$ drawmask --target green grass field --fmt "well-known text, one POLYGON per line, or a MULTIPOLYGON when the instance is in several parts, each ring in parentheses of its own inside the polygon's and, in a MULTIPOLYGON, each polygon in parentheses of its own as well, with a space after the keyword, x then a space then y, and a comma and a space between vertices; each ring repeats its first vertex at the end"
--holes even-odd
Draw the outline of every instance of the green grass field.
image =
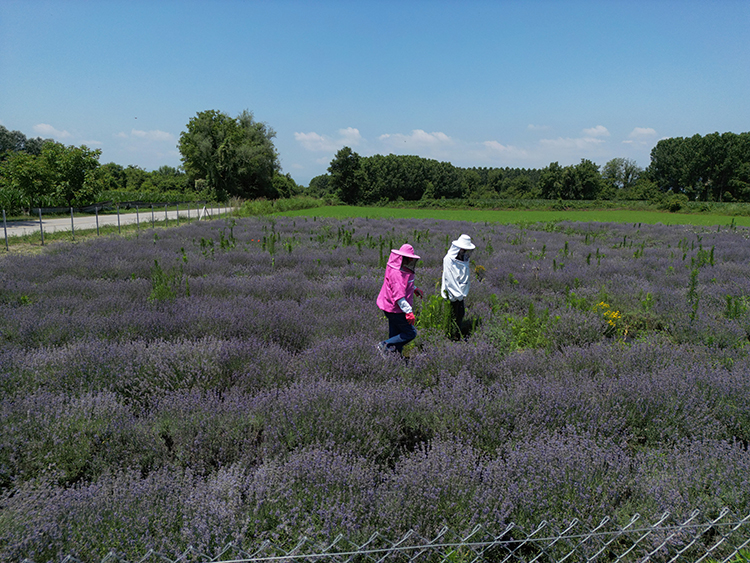
POLYGON ((492 222, 508 224, 568 221, 591 222, 601 222, 661 224, 668 225, 681 224, 705 226, 720 225, 750 226, 750 217, 736 217, 714 214, 696 214, 649 211, 613 210, 574 210, 568 211, 546 210, 475 210, 413 209, 382 207, 336 206, 329 206, 276 213, 285 216, 310 216, 340 218, 357 217, 384 218, 418 218, 480 222, 492 222))

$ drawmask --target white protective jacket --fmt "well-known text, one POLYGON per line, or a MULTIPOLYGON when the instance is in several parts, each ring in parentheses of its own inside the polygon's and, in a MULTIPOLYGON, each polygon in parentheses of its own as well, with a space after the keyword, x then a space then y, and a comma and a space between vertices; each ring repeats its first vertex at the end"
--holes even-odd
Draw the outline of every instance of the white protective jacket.
POLYGON ((452 244, 443 261, 443 270, 441 290, 441 295, 448 297, 450 301, 458 301, 463 300, 468 296, 470 283, 470 260, 461 261, 457 259, 458 252, 461 250, 456 244, 452 244))

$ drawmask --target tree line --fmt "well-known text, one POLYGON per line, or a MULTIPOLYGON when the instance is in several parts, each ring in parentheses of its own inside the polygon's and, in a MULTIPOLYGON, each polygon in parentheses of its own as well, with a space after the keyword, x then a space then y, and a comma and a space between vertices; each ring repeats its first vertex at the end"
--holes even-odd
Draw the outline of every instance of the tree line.
POLYGON ((620 200, 664 200, 717 202, 724 201, 750 201, 750 133, 715 133, 711 135, 663 139, 651 150, 651 162, 646 169, 639 167, 635 161, 625 158, 613 158, 601 167, 586 158, 576 165, 562 166, 556 161, 542 169, 508 168, 459 168, 449 163, 412 156, 397 155, 362 157, 347 146, 337 152, 326 173, 312 179, 308 190, 311 195, 336 197, 346 204, 375 204, 401 200, 406 201, 461 198, 469 201, 481 199, 620 200))
POLYGON ((51 139, 29 138, 22 133, 0 126, 0 208, 13 212, 29 211, 33 207, 80 207, 99 201, 134 201, 157 202, 206 200, 211 201, 225 201, 231 197, 247 199, 290 197, 303 192, 289 174, 282 174, 277 153, 272 140, 276 133, 265 124, 255 121, 251 112, 245 111, 235 118, 221 112, 212 110, 199 113, 188 122, 186 130, 181 133, 178 145, 183 163, 181 168, 163 166, 151 172, 136 166, 123 166, 115 163, 99 164, 101 151, 84 146, 67 146, 51 139))
POLYGON ((374 204, 400 200, 407 201, 445 199, 550 199, 585 200, 622 198, 643 199, 646 193, 655 189, 648 179, 647 173, 632 160, 620 158, 613 159, 602 168, 586 158, 578 164, 564 167, 554 162, 544 169, 506 168, 460 168, 449 163, 413 156, 397 155, 362 157, 348 147, 343 147, 335 156, 328 169, 328 174, 317 176, 310 181, 309 191, 312 195, 333 196, 348 204, 374 204))
POLYGON ((713 133, 705 136, 679 137, 660 140, 652 151, 649 172, 652 179, 663 191, 671 191, 684 194, 691 200, 706 201, 750 201, 750 132, 737 134, 729 132, 723 134, 713 133))
POLYGON ((0 126, 0 208, 15 211, 37 207, 85 206, 96 201, 225 201, 231 197, 246 199, 276 199, 302 194, 336 199, 347 204, 383 204, 388 202, 452 199, 471 201, 499 199, 606 200, 696 201, 717 202, 750 202, 750 133, 719 133, 662 139, 652 148, 650 164, 644 169, 628 158, 614 158, 601 167, 588 159, 565 167, 554 161, 542 169, 510 168, 460 168, 449 163, 410 155, 376 155, 363 158, 347 146, 339 150, 330 163, 327 173, 313 178, 306 189, 282 172, 273 140, 276 134, 267 124, 255 120, 252 113, 245 110, 236 117, 211 109, 191 117, 177 144, 183 165, 179 168, 164 166, 150 172, 135 166, 124 166, 114 163, 99 165, 101 150, 65 145, 49 139, 31 138, 0 126))
POLYGON ((10 131, 0 125, 0 207, 13 211, 33 204, 42 205, 59 202, 65 205, 71 205, 81 201, 89 201, 98 190, 94 174, 99 165, 98 160, 100 151, 85 147, 66 146, 50 139, 34 138, 29 139, 19 131, 10 131))

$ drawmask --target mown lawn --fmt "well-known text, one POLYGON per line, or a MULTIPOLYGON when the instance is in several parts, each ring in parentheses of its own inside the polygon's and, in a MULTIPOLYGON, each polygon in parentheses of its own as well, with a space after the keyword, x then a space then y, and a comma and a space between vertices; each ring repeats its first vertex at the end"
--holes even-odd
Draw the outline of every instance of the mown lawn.
POLYGON ((714 214, 696 214, 649 211, 617 210, 572 210, 568 211, 544 210, 425 209, 385 207, 342 206, 326 206, 315 208, 283 212, 274 215, 287 216, 312 216, 343 219, 356 217, 365 218, 431 219, 514 224, 567 221, 586 222, 611 222, 627 224, 646 224, 716 226, 750 226, 750 217, 736 217, 714 214))

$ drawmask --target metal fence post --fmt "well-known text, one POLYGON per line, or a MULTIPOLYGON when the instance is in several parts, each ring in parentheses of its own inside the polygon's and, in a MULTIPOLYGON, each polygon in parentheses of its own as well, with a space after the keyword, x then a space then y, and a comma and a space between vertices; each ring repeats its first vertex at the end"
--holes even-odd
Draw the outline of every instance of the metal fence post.
POLYGON ((152 229, 155 229, 155 224, 154 207, 152 203, 151 205, 151 211, 152 225, 152 229))
POLYGON ((120 212, 119 203, 117 206, 117 218, 118 230, 118 234, 121 234, 120 214, 120 212))
POLYGON ((177 202, 176 207, 176 213, 177 221, 178 227, 180 223, 179 222, 180 217, 179 214, 179 205, 177 202))
POLYGON ((74 224, 74 213, 72 205, 70 209, 71 219, 71 231, 73 239, 75 237, 74 224))
POLYGON ((3 210, 3 223, 5 238, 4 236, 5 240, 6 251, 9 251, 8 241, 7 228, 6 217, 6 213, 4 209, 3 210))
POLYGON ((98 206, 95 206, 95 210, 96 222, 97 235, 99 236, 100 232, 99 231, 99 223, 98 210, 98 206))
POLYGON ((168 216, 167 205, 166 202, 164 206, 165 216, 165 226, 168 226, 168 216))
POLYGON ((44 234, 43 230, 42 217, 41 208, 38 208, 39 220, 40 231, 41 237, 41 245, 44 246, 44 234))
POLYGON ((136 205, 136 212, 137 226, 137 230, 139 230, 140 223, 139 222, 139 207, 140 206, 136 205))

